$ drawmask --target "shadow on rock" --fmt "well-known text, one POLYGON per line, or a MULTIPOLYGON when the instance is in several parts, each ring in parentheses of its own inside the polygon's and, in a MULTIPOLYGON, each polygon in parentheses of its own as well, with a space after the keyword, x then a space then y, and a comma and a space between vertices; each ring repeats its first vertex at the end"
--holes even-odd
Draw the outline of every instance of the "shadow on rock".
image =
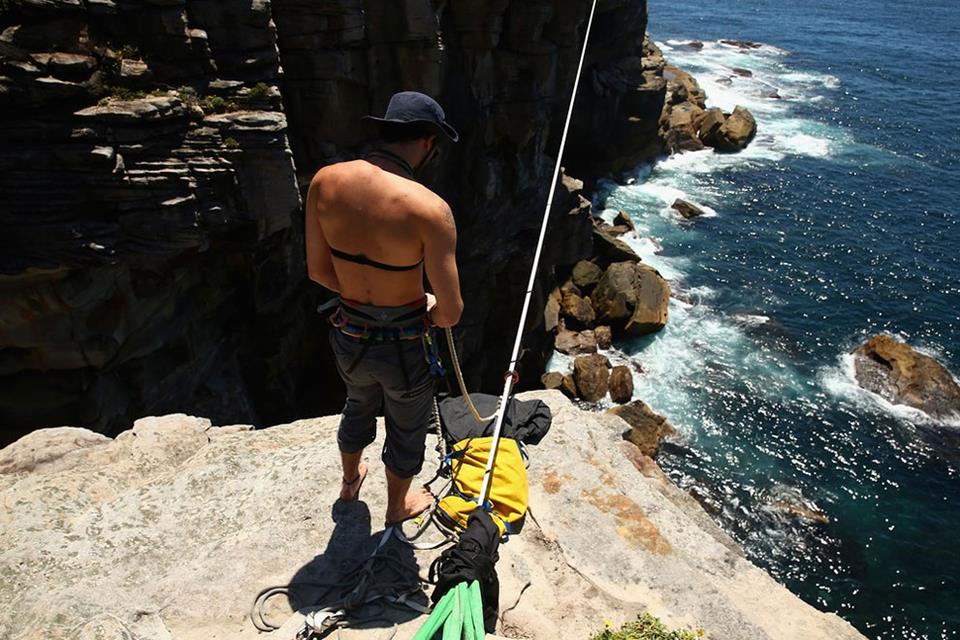
POLYGON ((392 604, 379 596, 389 597, 411 594, 411 601, 427 606, 427 600, 420 586, 419 567, 411 547, 392 536, 383 546, 379 547, 384 534, 383 530, 372 532, 370 510, 362 501, 345 502, 337 500, 330 512, 335 525, 325 550, 299 569, 288 584, 287 596, 290 609, 296 611, 306 608, 331 606, 344 607, 349 611, 348 622, 350 627, 377 628, 390 627, 416 618, 420 614, 405 606, 392 604))

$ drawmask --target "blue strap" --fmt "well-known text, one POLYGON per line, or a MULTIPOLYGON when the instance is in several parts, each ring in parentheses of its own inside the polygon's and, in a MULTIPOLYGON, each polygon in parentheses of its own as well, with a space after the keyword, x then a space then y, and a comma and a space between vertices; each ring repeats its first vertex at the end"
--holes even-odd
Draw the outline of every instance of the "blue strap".
POLYGON ((439 354, 438 348, 429 331, 423 334, 426 347, 427 362, 430 368, 431 374, 437 377, 444 377, 446 372, 442 365, 439 354))

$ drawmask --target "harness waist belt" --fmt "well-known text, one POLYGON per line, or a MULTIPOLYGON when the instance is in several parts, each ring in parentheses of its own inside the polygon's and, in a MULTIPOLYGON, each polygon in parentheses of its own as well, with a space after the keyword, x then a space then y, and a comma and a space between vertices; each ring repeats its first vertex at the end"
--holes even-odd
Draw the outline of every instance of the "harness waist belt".
POLYGON ((352 337, 377 341, 418 338, 430 327, 427 318, 426 297, 407 304, 398 306, 377 306, 340 298, 338 308, 331 318, 331 323, 344 334, 352 337))

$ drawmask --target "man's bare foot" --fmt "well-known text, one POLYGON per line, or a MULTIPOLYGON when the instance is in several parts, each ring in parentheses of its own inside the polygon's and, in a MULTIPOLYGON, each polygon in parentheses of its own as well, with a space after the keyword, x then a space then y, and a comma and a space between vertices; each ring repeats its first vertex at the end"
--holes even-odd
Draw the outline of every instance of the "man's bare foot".
POLYGON ((354 500, 358 497, 360 489, 366 476, 368 470, 366 465, 361 462, 358 466, 358 473, 356 477, 349 480, 345 478, 342 481, 340 500, 345 501, 350 501, 354 500))
POLYGON ((401 522, 419 515, 432 506, 433 502, 433 496, 426 488, 422 486, 416 489, 411 489, 407 494, 403 505, 400 509, 388 510, 386 514, 385 521, 387 526, 401 522))

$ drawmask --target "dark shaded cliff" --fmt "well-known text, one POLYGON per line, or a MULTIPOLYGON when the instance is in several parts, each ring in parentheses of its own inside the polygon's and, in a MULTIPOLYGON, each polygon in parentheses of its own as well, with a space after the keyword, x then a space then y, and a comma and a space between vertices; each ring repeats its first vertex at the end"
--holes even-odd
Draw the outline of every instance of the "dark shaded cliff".
MULTIPOLYGON (((312 310, 327 294, 304 278, 301 189, 321 165, 364 153, 371 133, 358 121, 361 114, 382 112, 391 93, 412 88, 436 95, 464 136, 461 143, 443 148, 444 162, 428 182, 452 204, 457 220, 462 284, 467 307, 458 334, 468 380, 473 388, 498 389, 511 344, 588 12, 587 0, 524 1, 408 0, 394 3, 354 0, 153 0, 0 0, 0 218, 7 231, 0 243, 0 415, 4 441, 33 428, 72 423, 110 432, 139 415, 183 411, 210 416, 216 422, 277 423, 301 416, 336 412, 343 392, 328 357, 324 323, 312 310)), ((665 89, 642 59, 647 3, 609 0, 599 6, 566 161, 572 175, 589 178, 651 157, 663 149, 656 131, 665 89)), ((576 191, 561 187, 541 271, 542 289, 553 284, 553 274, 590 253, 591 221, 576 191)), ((544 294, 539 290, 531 312, 524 382, 535 385, 549 342, 541 326, 544 294)))

